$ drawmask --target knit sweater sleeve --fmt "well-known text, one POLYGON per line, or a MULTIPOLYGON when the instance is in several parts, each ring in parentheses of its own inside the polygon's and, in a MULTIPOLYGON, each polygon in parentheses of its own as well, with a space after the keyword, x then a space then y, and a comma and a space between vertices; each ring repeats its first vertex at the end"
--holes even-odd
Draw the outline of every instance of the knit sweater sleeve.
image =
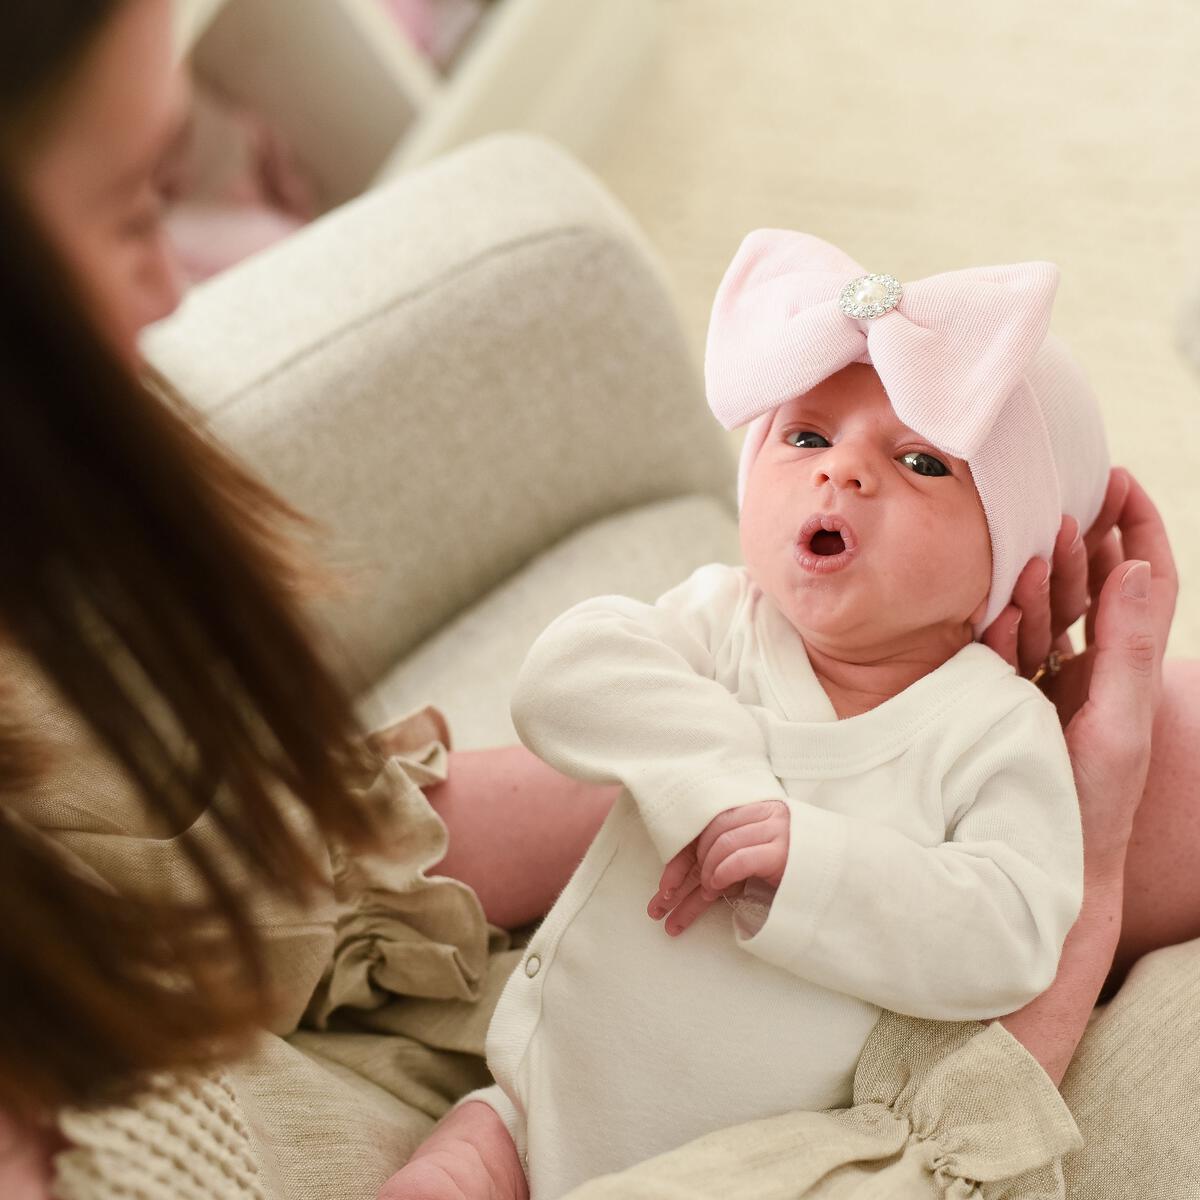
POLYGON ((738 940, 746 951, 822 985, 908 1015, 937 1020, 980 1020, 1014 1011, 1045 990, 1054 979, 1062 946, 1082 903, 1082 835, 1071 767, 1055 712, 1040 696, 1019 703, 992 728, 990 736, 966 750, 944 780, 950 823, 945 842, 927 847, 888 827, 790 799, 790 853, 782 882, 760 930, 738 940))
POLYGON ((718 676, 718 655, 743 607, 748 585, 743 571, 714 563, 699 570, 652 605, 617 596, 601 597, 575 606, 552 623, 534 644, 518 677, 512 703, 513 722, 523 743, 550 765, 574 778, 601 783, 621 782, 633 796, 663 862, 692 841, 719 812, 764 799, 783 799, 784 790, 769 766, 764 736, 756 720, 718 676))

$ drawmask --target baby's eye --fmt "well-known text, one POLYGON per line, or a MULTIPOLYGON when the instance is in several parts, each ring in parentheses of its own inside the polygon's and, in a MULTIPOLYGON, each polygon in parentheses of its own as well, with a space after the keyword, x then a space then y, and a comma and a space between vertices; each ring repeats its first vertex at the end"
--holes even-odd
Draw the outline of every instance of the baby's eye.
POLYGON ((791 430, 785 434, 784 441, 788 444, 798 448, 828 448, 831 444, 823 436, 813 431, 799 430, 791 430))
POLYGON ((932 477, 950 475, 949 468, 940 460, 934 456, 923 452, 910 452, 901 456, 900 461, 916 473, 920 475, 932 477))

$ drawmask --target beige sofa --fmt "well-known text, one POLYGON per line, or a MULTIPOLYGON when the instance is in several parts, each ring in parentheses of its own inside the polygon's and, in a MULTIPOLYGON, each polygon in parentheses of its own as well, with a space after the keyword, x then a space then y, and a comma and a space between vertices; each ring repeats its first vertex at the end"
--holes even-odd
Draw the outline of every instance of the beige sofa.
POLYGON ((581 169, 547 144, 525 136, 489 139, 360 200, 192 294, 178 314, 146 337, 147 354, 271 484, 330 531, 326 550, 343 569, 347 594, 325 608, 371 717, 382 720, 430 700, 444 707, 460 748, 512 742, 506 695, 527 646, 544 625, 572 602, 608 590, 652 598, 700 564, 737 556, 731 449, 705 405, 696 367, 654 262, 626 217, 581 169))
MULTIPOLYGON (((508 135, 479 143, 339 210, 304 233, 197 290, 176 316, 147 335, 146 352, 268 481, 327 528, 326 553, 343 568, 344 593, 322 609, 370 721, 378 724, 430 700, 445 709, 460 748, 512 742, 507 693, 527 645, 548 620, 576 599, 608 590, 651 598, 704 561, 737 559, 733 453, 703 403, 696 363, 652 257, 624 215, 583 171, 545 143, 508 135)), ((1194 997, 1200 985, 1200 952, 1193 943, 1144 958, 1114 1001, 1098 1013, 1063 1086, 1085 1144, 1037 1065, 996 1025, 929 1028, 900 1021, 881 1033, 874 1062, 888 1079, 863 1076, 855 1093, 882 1122, 865 1141, 858 1109, 831 1125, 814 1113, 715 1136, 636 1179, 596 1186, 602 1196, 984 1196, 1063 1196, 1083 1200, 1145 1194, 1193 1195, 1200 1154, 1176 1115, 1188 1108, 1196 1069, 1194 997), (915 1112, 937 1086, 948 1106, 943 1122, 915 1112), (948 1048, 964 1046, 973 1066, 961 1075, 948 1048), (1041 1098, 1035 1106, 1015 1087, 1021 1075, 1041 1098), (812 1146, 804 1184, 798 1171, 801 1144, 812 1146), (994 1080, 979 1097, 964 1081, 994 1080)), ((350 1172, 376 1181, 397 1166, 430 1117, 396 1141, 394 1116, 366 1129, 363 1114, 387 1109, 382 1096, 362 1100, 373 1073, 344 1059, 318 1076, 342 1080, 341 1119, 319 1161, 296 1139, 279 1145, 282 1196, 346 1194, 350 1172)), ((328 1041, 304 1034, 274 1046, 271 1071, 285 1060, 316 1080, 314 1063, 331 1061, 328 1041)))

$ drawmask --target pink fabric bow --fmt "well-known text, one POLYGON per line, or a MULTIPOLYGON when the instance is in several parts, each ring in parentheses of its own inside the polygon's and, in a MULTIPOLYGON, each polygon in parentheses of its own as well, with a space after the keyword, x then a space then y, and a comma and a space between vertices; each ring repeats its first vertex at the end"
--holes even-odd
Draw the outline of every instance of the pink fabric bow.
POLYGON ((967 460, 973 457, 1046 336, 1059 274, 1053 263, 1041 262, 960 270, 905 284, 898 306, 871 321, 846 316, 837 303, 844 286, 867 271, 839 249, 809 234, 761 229, 747 236, 727 271, 715 298, 707 343, 705 371, 709 405, 726 429, 736 428, 806 392, 846 365, 859 361, 873 364, 901 421, 945 452, 967 460))

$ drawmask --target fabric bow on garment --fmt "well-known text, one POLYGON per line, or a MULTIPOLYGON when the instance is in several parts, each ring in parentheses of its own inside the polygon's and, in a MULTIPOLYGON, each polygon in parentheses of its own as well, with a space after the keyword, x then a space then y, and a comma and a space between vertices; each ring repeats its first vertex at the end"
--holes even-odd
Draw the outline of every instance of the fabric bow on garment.
POLYGON ((761 229, 746 237, 717 291, 709 327, 705 371, 709 405, 726 430, 754 422, 746 435, 739 473, 739 500, 776 408, 854 362, 873 365, 900 420, 938 449, 968 462, 988 520, 993 552, 992 589, 980 632, 1007 603, 1019 571, 1033 554, 1050 555, 1062 515, 1070 512, 1085 528, 1097 515, 1107 481, 1108 461, 1097 407, 1083 375, 1048 331, 1059 270, 1048 261, 967 269, 904 284, 897 304, 877 317, 848 316, 839 302, 847 287, 868 273, 840 249, 808 234, 761 229), (1076 465, 1062 468, 1076 451, 1076 465), (1077 432, 1083 442, 1068 447, 1077 432))

